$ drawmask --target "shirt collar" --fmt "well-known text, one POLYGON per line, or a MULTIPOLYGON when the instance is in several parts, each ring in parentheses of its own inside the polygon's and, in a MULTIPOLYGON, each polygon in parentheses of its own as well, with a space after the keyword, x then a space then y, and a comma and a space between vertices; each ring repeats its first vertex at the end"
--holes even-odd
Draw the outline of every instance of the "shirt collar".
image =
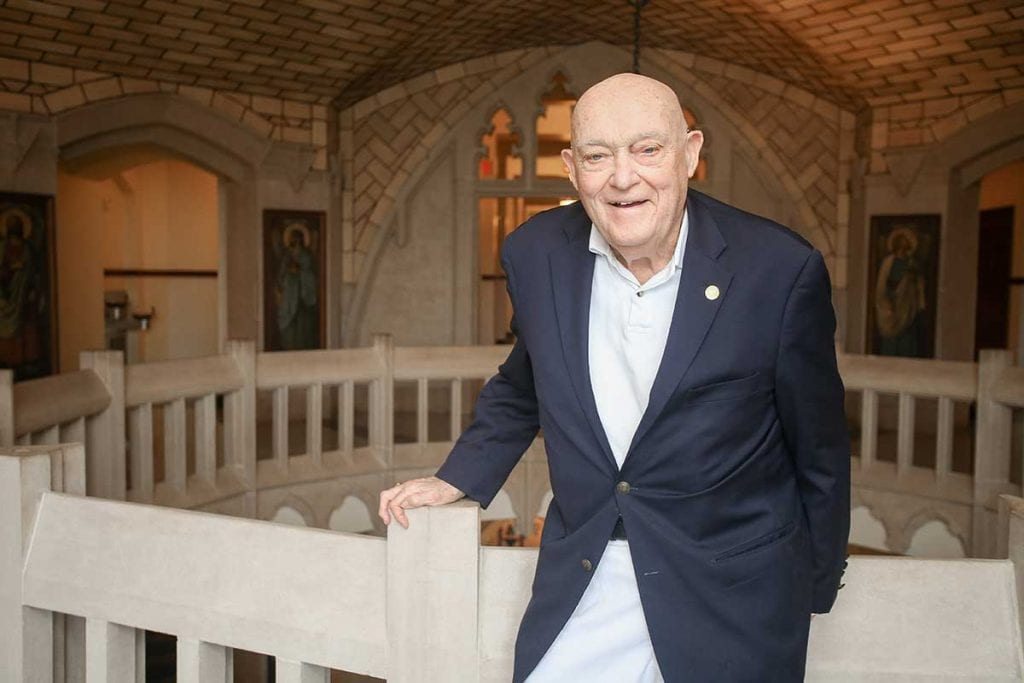
MULTIPOLYGON (((603 256, 615 263, 621 265, 615 256, 608 242, 592 222, 589 244, 589 250, 593 253, 603 256)), ((689 211, 684 210, 679 233, 676 243, 674 253, 670 263, 675 269, 682 269, 683 250, 688 233, 688 221, 689 211)))

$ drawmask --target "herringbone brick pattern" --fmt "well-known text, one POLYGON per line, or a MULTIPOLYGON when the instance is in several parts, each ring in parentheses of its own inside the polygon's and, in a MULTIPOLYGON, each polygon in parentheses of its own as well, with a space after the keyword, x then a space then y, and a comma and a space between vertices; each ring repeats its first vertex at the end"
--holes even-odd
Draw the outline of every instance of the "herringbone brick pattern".
POLYGON ((394 208, 397 193, 416 168, 425 160, 428 152, 476 103, 528 68, 547 58, 557 49, 535 49, 515 51, 447 66, 375 94, 352 107, 353 121, 350 144, 343 154, 349 155, 352 169, 351 219, 344 222, 343 246, 350 252, 346 277, 356 278, 361 261, 370 250, 374 239, 394 208))
MULTIPOLYGON (((622 45, 632 44, 632 11, 623 0, 554 3, 541 0, 179 0, 6 0, 0 8, 0 56, 115 75, 307 102, 335 102, 344 107, 392 85, 452 63, 516 48, 583 43, 594 39, 622 45)), ((1024 2, 1012 0, 659 0, 644 10, 643 41, 650 46, 684 50, 750 68, 817 93, 847 108, 887 105, 1024 86, 1024 2)))
MULTIPOLYGON (((660 49, 651 55, 652 62, 692 88, 741 131, 752 152, 772 169, 798 212, 801 224, 795 227, 812 236, 833 263, 839 263, 845 254, 845 233, 849 199, 845 189, 843 133, 853 134, 853 115, 808 92, 753 71, 685 53, 660 49)), ((380 92, 354 105, 351 143, 353 177, 351 237, 344 241, 351 254, 347 274, 354 279, 363 260, 395 205, 395 188, 402 186, 429 150, 470 107, 533 64, 550 58, 554 50, 525 50, 450 66, 380 92)), ((836 286, 845 286, 845 273, 833 273, 836 286)), ((852 138, 845 159, 847 166, 852 159, 852 138)), ((523 127, 533 122, 515 122, 523 127)))
POLYGON ((196 101, 242 123, 254 132, 267 139, 312 145, 317 151, 313 167, 319 171, 327 168, 327 105, 288 100, 239 92, 225 92, 199 86, 111 75, 87 70, 0 57, 0 110, 28 112, 44 115, 51 115, 92 102, 128 95, 161 92, 172 92, 196 101))
POLYGON ((981 119, 987 115, 1024 100, 1024 86, 996 92, 971 94, 875 108, 872 112, 871 143, 872 152, 871 171, 878 174, 888 169, 881 151, 927 145, 940 142, 972 123, 981 119))

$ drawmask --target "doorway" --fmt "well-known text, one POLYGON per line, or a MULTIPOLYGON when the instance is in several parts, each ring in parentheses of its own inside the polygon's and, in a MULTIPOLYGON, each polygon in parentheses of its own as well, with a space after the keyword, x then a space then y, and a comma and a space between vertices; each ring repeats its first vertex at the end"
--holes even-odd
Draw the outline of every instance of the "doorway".
POLYGON ((514 342, 511 328, 512 306, 506 288, 506 277, 500 262, 501 249, 506 237, 521 224, 538 213, 574 201, 567 197, 481 197, 478 202, 479 240, 478 338, 478 344, 508 344, 514 342))
POLYGON ((217 176, 156 146, 142 145, 112 149, 60 164, 58 171, 57 233, 58 291, 61 368, 77 368, 79 351, 90 349, 117 349, 125 352, 126 362, 134 363, 217 354, 219 347, 219 299, 218 278, 220 230, 220 203, 217 176))
POLYGON ((1013 248, 1014 244, 1013 225, 1014 211, 1012 206, 980 211, 979 219, 978 277, 975 334, 975 360, 982 349, 1004 349, 1009 347, 1010 327, 1011 289, 1013 285, 1024 284, 1024 278, 1012 278, 1013 248))
POLYGON ((974 354, 976 360, 980 349, 1011 349, 1019 365, 1024 361, 1024 263, 1024 160, 1002 166, 984 175, 979 185, 978 206, 978 248, 974 354))

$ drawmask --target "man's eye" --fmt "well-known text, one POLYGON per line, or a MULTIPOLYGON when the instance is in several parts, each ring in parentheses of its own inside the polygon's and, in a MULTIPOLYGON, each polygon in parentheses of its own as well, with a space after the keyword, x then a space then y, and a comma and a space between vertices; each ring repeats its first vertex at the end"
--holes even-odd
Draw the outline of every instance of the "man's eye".
POLYGON ((590 162, 595 162, 599 161, 603 159, 605 155, 598 153, 594 153, 585 156, 586 160, 590 162))
POLYGON ((652 155, 658 152, 658 148, 653 146, 642 148, 641 153, 648 156, 652 155))

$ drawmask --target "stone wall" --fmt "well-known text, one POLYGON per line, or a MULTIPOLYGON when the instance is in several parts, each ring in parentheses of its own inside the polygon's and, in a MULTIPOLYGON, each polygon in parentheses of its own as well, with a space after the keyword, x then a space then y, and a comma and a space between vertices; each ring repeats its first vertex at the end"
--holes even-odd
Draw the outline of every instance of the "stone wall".
MULTIPOLYGON (((345 179, 342 226, 344 283, 348 291, 346 310, 356 315, 345 322, 357 328, 362 317, 360 291, 370 287, 383 232, 399 230, 397 216, 403 211, 404 197, 423 171, 459 135, 478 135, 485 127, 494 104, 519 97, 524 74, 536 76, 532 87, 539 96, 554 71, 587 72, 586 62, 613 63, 626 53, 605 45, 593 44, 580 47, 519 50, 452 65, 400 84, 361 101, 340 114, 341 166, 345 179)), ((690 93, 718 118, 717 128, 706 128, 707 154, 715 155, 715 138, 731 138, 731 145, 742 148, 761 176, 770 176, 790 209, 784 221, 813 242, 826 255, 840 305, 845 288, 847 226, 849 211, 849 181, 854 155, 855 115, 809 92, 748 69, 679 51, 651 50, 646 58, 652 74, 672 82, 685 100, 690 93)), ((569 84, 577 94, 592 83, 585 78, 577 78, 569 84)), ((472 155, 478 140, 461 141, 472 155)), ((532 126, 533 120, 518 120, 520 129, 532 126)), ((474 176, 462 180, 472 185, 474 176)))
MULTIPOLYGON (((103 103, 107 115, 143 97, 160 95, 186 102, 262 143, 247 162, 253 185, 236 189, 230 202, 246 204, 238 239, 258 243, 258 212, 267 205, 326 210, 330 226, 328 280, 330 344, 352 343, 356 337, 342 332, 356 329, 371 289, 374 269, 387 236, 399 231, 404 202, 430 166, 462 135, 462 153, 478 144, 474 138, 486 125, 485 109, 513 96, 510 84, 532 73, 542 82, 561 64, 584 74, 581 55, 602 54, 608 64, 626 56, 622 49, 596 43, 581 46, 520 49, 452 64, 392 86, 337 112, 320 97, 302 101, 122 75, 9 58, 0 59, 0 111, 4 112, 0 169, 5 189, 54 193, 55 165, 63 152, 58 120, 103 103)), ((719 122, 706 129, 710 159, 716 154, 716 138, 728 137, 791 210, 784 219, 824 252, 832 275, 844 338, 852 351, 861 346, 866 247, 863 243, 870 214, 885 210, 939 210, 946 215, 948 178, 931 168, 921 175, 922 159, 965 133, 984 141, 989 121, 1022 103, 1024 87, 1013 81, 972 85, 956 96, 932 97, 873 96, 873 106, 852 111, 793 85, 744 67, 676 50, 654 49, 645 52, 645 69, 673 83, 683 96, 698 98, 719 122)), ((259 304, 260 248, 257 244, 243 257, 246 282, 228 290, 229 305, 228 335, 259 336, 261 314, 259 304)), ((590 83, 578 76, 571 86, 579 92, 590 83)), ((457 161, 455 174, 470 172, 457 161)))
POLYGON ((0 57, 0 78, 4 86, 0 93, 0 110, 29 113, 45 116, 51 116, 94 102, 145 93, 173 93, 210 108, 239 123, 261 137, 272 140, 313 146, 317 150, 312 168, 324 171, 327 167, 327 105, 281 99, 272 97, 217 90, 205 87, 170 82, 111 75, 94 71, 0 57))

